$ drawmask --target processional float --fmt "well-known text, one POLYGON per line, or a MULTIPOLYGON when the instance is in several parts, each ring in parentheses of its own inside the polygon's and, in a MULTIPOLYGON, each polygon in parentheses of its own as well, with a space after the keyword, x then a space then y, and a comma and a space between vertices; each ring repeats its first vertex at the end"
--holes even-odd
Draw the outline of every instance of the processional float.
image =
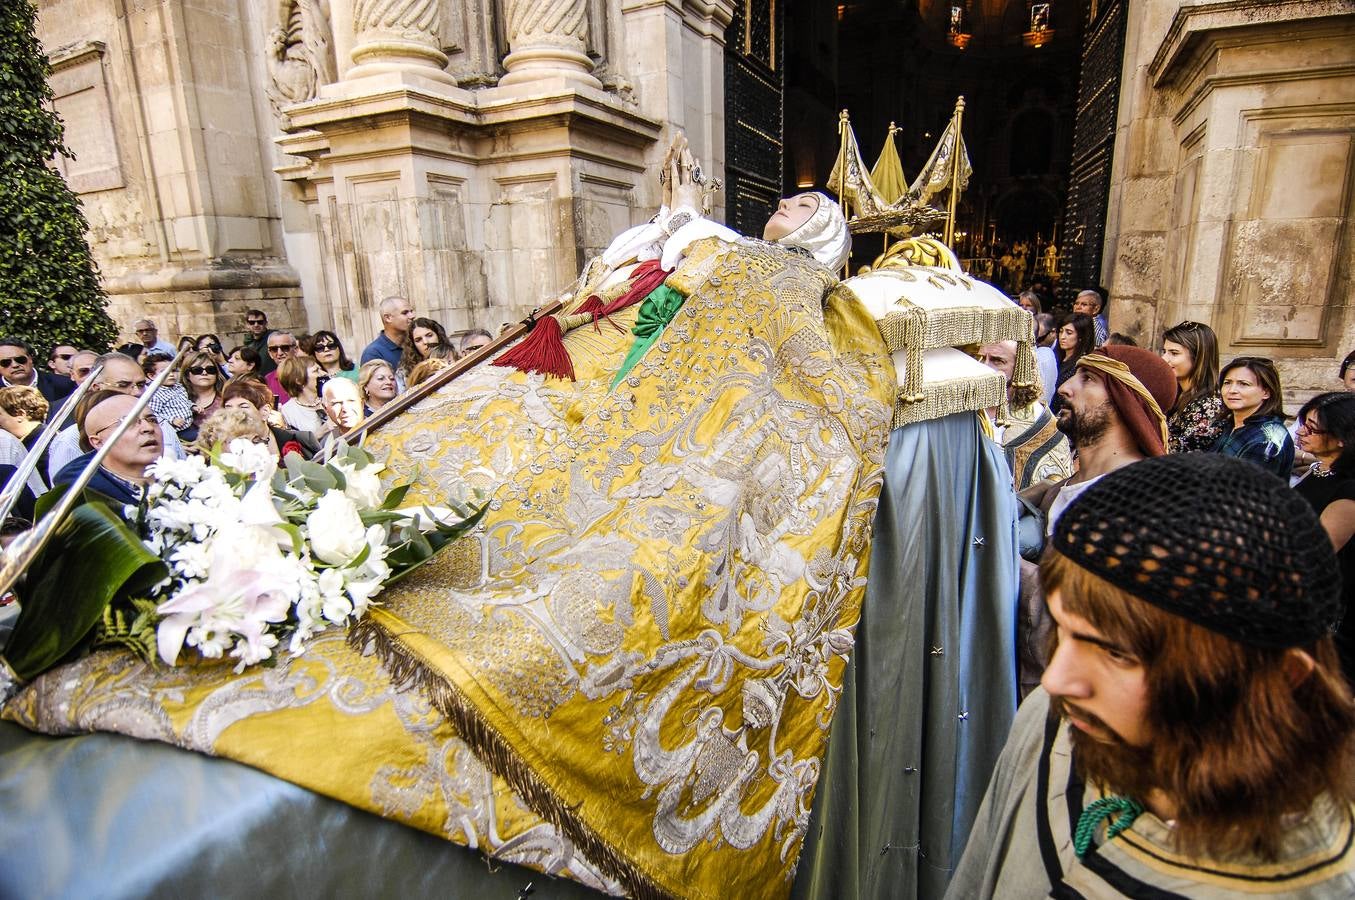
MULTIPOLYGON (((176 674, 132 671, 111 658, 84 660, 85 677, 46 675, 16 700, 14 717, 53 730, 100 727, 181 744, 241 761, 377 813, 608 892, 635 896, 722 896, 720 884, 734 878, 739 896, 894 896, 933 893, 947 860, 956 860, 1015 707, 1013 514, 1004 462, 973 413, 1002 404, 1004 381, 963 349, 996 340, 1017 340, 1019 379, 1034 371, 1029 359, 1030 316, 960 267, 941 240, 908 236, 891 248, 870 271, 838 284, 797 255, 771 256, 764 242, 705 244, 681 280, 711 288, 668 327, 684 337, 657 342, 649 358, 615 391, 603 380, 590 397, 605 415, 586 417, 577 436, 552 437, 546 479, 534 482, 529 464, 504 499, 524 511, 519 535, 540 527, 530 516, 584 516, 598 524, 553 588, 523 599, 524 616, 578 603, 604 617, 579 632, 551 638, 581 648, 611 641, 652 619, 663 648, 650 659, 645 645, 624 645, 609 669, 584 666, 585 690, 617 702, 597 726, 596 754, 576 758, 588 771, 564 775, 543 762, 550 743, 508 740, 506 731, 526 727, 488 714, 456 654, 382 612, 352 645, 320 641, 307 654, 262 675, 201 685, 176 674), (784 438, 781 428, 804 428, 819 451, 790 457, 784 471, 760 465, 737 470, 745 485, 715 456, 703 480, 737 491, 769 492, 732 519, 730 533, 688 542, 663 533, 713 504, 697 482, 678 491, 671 480, 711 437, 695 425, 672 436, 677 452, 660 454, 648 431, 616 457, 645 465, 644 479, 611 483, 626 507, 644 511, 661 531, 639 543, 675 554, 657 581, 642 557, 613 558, 619 532, 593 507, 592 478, 616 479, 608 468, 589 469, 587 429, 629 417, 686 416, 692 407, 678 402, 669 411, 669 379, 707 378, 733 358, 728 348, 708 354, 693 347, 734 345, 750 371, 715 403, 763 388, 764 382, 791 393, 780 400, 786 422, 765 419, 771 408, 755 402, 731 407, 730 415, 753 417, 766 440, 748 449, 757 460, 784 438), (723 566, 687 573, 682 555, 761 554, 755 559, 788 584, 814 580, 812 595, 822 605, 844 591, 866 591, 869 617, 855 639, 870 657, 843 673, 852 643, 850 616, 834 624, 808 605, 792 620, 769 614, 727 634, 723 623, 673 635, 679 598, 705 605, 747 589, 723 566), (862 449, 877 468, 864 467, 840 531, 803 568, 765 533, 809 507, 784 492, 846 447, 844 435, 867 434, 878 443, 862 449), (335 746, 349 767, 336 773, 268 748, 269 716, 313 726, 346 714, 371 745, 399 752, 404 770, 375 773, 357 745, 335 746), (771 258, 828 287, 810 308, 764 290, 760 267, 771 258), (350 679, 375 679, 377 663, 356 649, 375 649, 388 666, 383 704, 393 703, 401 723, 335 681, 332 695, 316 694, 336 665, 350 679), (428 705, 411 704, 402 688, 418 684, 461 736, 433 749, 443 771, 418 775, 429 738, 428 705), (857 392, 825 392, 822 415, 807 417, 796 378, 813 386, 823 367, 845 364, 843 385, 860 381, 857 392), (862 554, 882 461, 884 482, 870 583, 862 586, 862 554), (852 710, 824 757, 823 697, 852 710), (785 315, 822 347, 792 335, 764 349, 762 332, 785 315), (606 797, 568 793, 590 782, 625 781, 626 792, 606 797), (201 729, 195 723, 210 705, 188 706, 182 698, 207 690, 220 708, 201 729), (681 696, 687 713, 646 723, 646 712, 681 696), (84 686, 117 692, 132 705, 91 705, 84 686), (861 424, 875 392, 894 390, 892 409, 871 410, 873 426, 861 424), (826 318, 852 338, 834 352, 823 338, 826 318), (855 805, 869 795, 889 805, 888 817, 855 805), (810 655, 788 657, 784 649, 812 638, 810 655), (485 811, 471 775, 492 787, 485 811), (631 680, 660 687, 637 695, 623 687, 631 680), (611 570, 636 566, 633 579, 610 579, 611 570), (821 769, 825 773, 808 823, 810 796, 821 769), (731 702, 717 715, 714 698, 728 692, 731 702), (799 879, 791 883, 803 839, 799 879)), ((946 217, 952 233, 955 189, 948 215, 928 204, 945 187, 969 178, 957 115, 926 167, 904 194, 887 200, 862 162, 847 123, 838 194, 855 207, 851 228, 917 234, 946 217)), ((419 426, 441 403, 494 404, 498 397, 483 364, 548 317, 588 296, 588 277, 485 349, 390 404, 350 438, 384 434, 400 411, 414 418, 399 426, 400 453, 430 453, 446 436, 419 426)), ((462 595, 482 589, 486 548, 470 540, 426 571, 445 579, 445 594, 462 595)), ((536 634, 487 632, 471 651, 496 658, 536 634)), ((568 409, 560 419, 503 408, 540 443, 544 428, 570 429, 568 409)), ((513 381, 525 404, 550 395, 541 378, 513 381)), ((570 339, 597 342, 613 327, 579 328, 570 339)), ((553 685, 539 678, 517 685, 531 700, 553 685)), ((573 733, 558 717, 550 727, 561 740, 573 733)), ((819 503, 811 482, 796 489, 819 503)))

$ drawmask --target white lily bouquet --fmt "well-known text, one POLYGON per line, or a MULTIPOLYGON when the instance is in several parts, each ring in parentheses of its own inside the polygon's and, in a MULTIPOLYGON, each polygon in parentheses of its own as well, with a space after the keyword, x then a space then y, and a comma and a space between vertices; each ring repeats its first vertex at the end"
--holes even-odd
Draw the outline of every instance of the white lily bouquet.
POLYGON ((130 646, 148 655, 152 626, 155 649, 163 663, 177 665, 186 645, 204 658, 238 658, 237 670, 269 660, 280 645, 294 654, 303 652, 310 637, 326 628, 359 621, 382 589, 478 521, 480 511, 462 504, 450 509, 399 509, 409 485, 383 492, 379 475, 384 467, 362 448, 341 444, 333 459, 322 465, 289 453, 282 469, 267 446, 238 437, 210 459, 162 460, 147 471, 153 478, 139 512, 138 533, 147 549, 166 564, 169 575, 134 603, 136 614, 131 625, 115 610, 105 616, 105 641, 130 646))

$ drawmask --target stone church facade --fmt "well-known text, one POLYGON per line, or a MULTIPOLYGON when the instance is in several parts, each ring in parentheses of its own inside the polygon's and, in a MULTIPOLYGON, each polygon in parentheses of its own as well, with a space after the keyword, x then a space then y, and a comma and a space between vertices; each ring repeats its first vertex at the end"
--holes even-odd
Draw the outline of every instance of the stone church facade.
MULTIPOLYGON (((726 170, 725 58, 736 21, 770 23, 769 60, 776 60, 776 22, 797 8, 774 0, 39 0, 40 36, 52 59, 56 103, 77 158, 63 169, 86 206, 93 244, 119 323, 154 315, 165 333, 240 333, 244 308, 263 307, 277 327, 335 328, 358 347, 376 333, 379 300, 397 293, 453 330, 513 321, 572 281, 584 259, 657 207, 659 187, 653 175, 672 130, 682 128, 712 176, 726 170)), ((1225 355, 1269 355, 1281 360, 1287 387, 1301 394, 1332 386, 1336 362, 1355 345, 1352 281, 1355 277, 1355 0, 1091 0, 1090 17, 1109 4, 1123 5, 1123 64, 1108 176, 1101 281, 1110 288, 1113 327, 1154 345, 1163 328, 1188 317, 1214 323, 1225 355)))

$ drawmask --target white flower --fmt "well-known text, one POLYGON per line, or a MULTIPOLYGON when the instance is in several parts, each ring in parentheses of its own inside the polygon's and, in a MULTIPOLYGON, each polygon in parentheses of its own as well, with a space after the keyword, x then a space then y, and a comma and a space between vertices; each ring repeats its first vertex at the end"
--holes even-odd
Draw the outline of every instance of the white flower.
POLYGON ((183 459, 175 459, 169 456, 162 456, 147 469, 147 474, 160 483, 176 483, 180 485, 192 485, 200 481, 207 469, 207 462, 202 456, 190 455, 183 459))
POLYGON ((277 468, 277 459, 267 444, 258 444, 247 438, 236 438, 230 442, 228 450, 219 455, 220 463, 242 474, 248 475, 257 480, 270 481, 277 468))
POLYGON ((175 571, 185 579, 201 579, 206 578, 210 570, 211 555, 209 543, 199 542, 186 542, 176 547, 168 558, 175 571))
POLYGON ((307 530, 312 553, 318 559, 331 565, 342 565, 351 561, 362 549, 366 541, 366 535, 356 505, 343 492, 331 489, 318 499, 315 509, 307 516, 307 530))
POLYGON ((346 484, 344 494, 352 500, 360 507, 368 509, 379 508, 385 498, 378 474, 384 467, 376 464, 370 464, 360 469, 354 467, 347 459, 335 461, 331 465, 343 474, 346 484))

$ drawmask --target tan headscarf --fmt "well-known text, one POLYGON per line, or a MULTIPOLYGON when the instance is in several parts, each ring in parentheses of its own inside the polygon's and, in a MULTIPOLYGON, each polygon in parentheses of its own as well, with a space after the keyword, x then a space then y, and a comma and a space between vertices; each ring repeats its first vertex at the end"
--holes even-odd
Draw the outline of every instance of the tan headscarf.
POLYGON ((1158 355, 1142 348, 1107 344, 1078 359, 1077 367, 1090 369, 1104 375, 1108 395, 1143 453, 1148 457, 1165 456, 1168 439, 1166 417, 1163 410, 1171 408, 1176 398, 1177 383, 1173 372, 1158 355))

